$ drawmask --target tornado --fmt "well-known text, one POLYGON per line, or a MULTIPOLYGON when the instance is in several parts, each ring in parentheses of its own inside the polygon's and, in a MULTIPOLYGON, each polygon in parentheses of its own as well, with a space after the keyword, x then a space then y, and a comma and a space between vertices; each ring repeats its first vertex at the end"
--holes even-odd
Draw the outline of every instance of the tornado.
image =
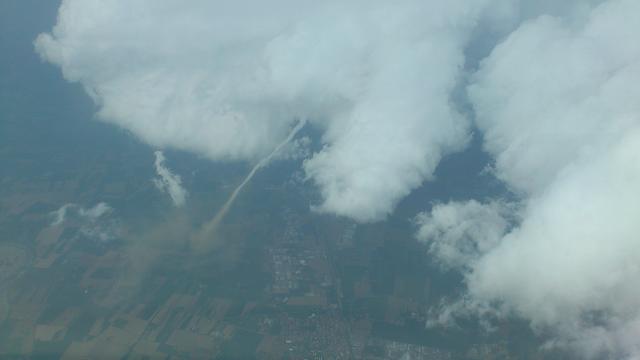
POLYGON ((248 182, 249 183, 258 170, 267 166, 272 159, 283 147, 289 143, 304 126, 306 124, 306 120, 300 120, 292 129, 284 140, 280 143, 266 156, 259 161, 250 171, 241 183, 236 187, 222 207, 211 220, 204 224, 198 234, 192 239, 191 244, 192 249, 197 250, 201 250, 206 246, 206 242, 214 235, 219 225, 223 220, 235 201, 237 197, 248 182))

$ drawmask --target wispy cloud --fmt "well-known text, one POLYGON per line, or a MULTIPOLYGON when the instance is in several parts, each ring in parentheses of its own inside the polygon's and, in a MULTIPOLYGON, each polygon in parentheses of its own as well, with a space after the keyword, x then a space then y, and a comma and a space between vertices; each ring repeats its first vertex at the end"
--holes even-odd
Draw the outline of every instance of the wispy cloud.
POLYGON ((54 218, 49 226, 58 226, 70 223, 75 226, 78 226, 80 233, 90 238, 102 241, 107 241, 119 236, 119 228, 116 221, 109 219, 109 215, 113 213, 113 209, 103 201, 90 208, 85 208, 77 204, 69 203, 62 206, 49 214, 54 218))
POLYGON ((171 172, 165 165, 165 157, 161 151, 155 151, 155 168, 159 177, 153 179, 154 184, 160 191, 168 194, 175 206, 180 207, 186 203, 186 199, 188 195, 187 191, 182 186, 181 177, 171 172))
POLYGON ((113 211, 113 210, 107 203, 101 202, 88 209, 73 203, 69 203, 62 206, 57 210, 53 211, 51 214, 54 218, 51 226, 59 225, 66 222, 69 212, 74 219, 81 218, 85 219, 91 222, 97 221, 100 217, 113 211))

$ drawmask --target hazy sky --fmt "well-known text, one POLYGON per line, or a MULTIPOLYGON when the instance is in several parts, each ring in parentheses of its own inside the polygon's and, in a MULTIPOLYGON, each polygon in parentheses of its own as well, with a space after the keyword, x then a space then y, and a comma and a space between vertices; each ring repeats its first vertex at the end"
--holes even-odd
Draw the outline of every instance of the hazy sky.
MULTIPOLYGON (((59 67, 66 80, 80 84, 94 101, 101 119, 130 131, 155 149, 183 149, 216 161, 258 161, 272 152, 302 118, 322 135, 320 150, 306 153, 302 171, 322 196, 319 202, 308 204, 316 210, 366 222, 382 221, 393 212, 399 201, 430 180, 443 157, 467 149, 475 132, 493 161, 488 171, 515 195, 509 198, 480 198, 439 204, 415 215, 418 239, 429 243, 429 255, 466 276, 467 293, 439 313, 439 321, 448 322, 465 315, 517 316, 529 320, 536 331, 554 334, 549 346, 567 346, 584 356, 597 356, 605 352, 617 358, 640 358, 640 244, 640 92, 636 84, 640 82, 640 2, 633 0, 571 1, 497 0, 404 0, 391 3, 364 1, 244 1, 111 0, 63 0, 55 27, 34 39, 34 50, 45 60, 59 67)), ((179 207, 188 201, 188 190, 181 187, 180 177, 165 166, 161 151, 156 154, 157 184, 179 207)))

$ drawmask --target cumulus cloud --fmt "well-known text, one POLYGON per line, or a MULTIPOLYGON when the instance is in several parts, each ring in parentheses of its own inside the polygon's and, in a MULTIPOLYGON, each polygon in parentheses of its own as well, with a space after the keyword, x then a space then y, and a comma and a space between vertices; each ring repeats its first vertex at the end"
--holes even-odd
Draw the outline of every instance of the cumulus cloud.
POLYGON ((485 254, 497 246, 506 232, 509 225, 508 217, 512 215, 508 205, 497 202, 483 204, 473 200, 465 202, 453 202, 435 205, 430 212, 419 214, 415 220, 420 229, 416 235, 418 239, 427 243, 429 247, 429 252, 435 256, 445 268, 463 268, 472 266, 479 257, 485 254))
POLYGON ((173 204, 177 207, 181 207, 185 204, 188 193, 182 186, 182 181, 180 176, 173 173, 166 167, 164 154, 160 151, 155 151, 155 162, 154 162, 156 171, 159 177, 153 179, 154 184, 160 191, 168 194, 172 200, 173 204))
MULTIPOLYGON (((557 335, 548 344, 576 347, 585 357, 608 356, 616 358, 640 358, 640 290, 635 284, 640 273, 640 201, 640 88, 640 44, 634 39, 640 31, 640 23, 629 20, 630 14, 640 14, 640 2, 629 0, 613 0, 561 16, 542 16, 519 27, 483 61, 468 90, 487 149, 495 158, 495 174, 521 196, 521 222, 463 266, 447 253, 433 252, 444 260, 458 266, 465 275, 468 291, 463 308, 486 309, 491 304, 500 304, 495 310, 504 316, 514 314, 528 319, 536 330, 557 335)), ((485 233, 441 231, 442 239, 464 254, 466 235, 479 244, 486 240, 485 233), (455 240, 446 240, 451 233, 455 240)), ((430 233, 443 227, 434 227, 440 209, 436 208, 427 218, 419 234, 430 233)), ((484 221, 480 228, 494 229, 495 218, 479 218, 473 213, 465 213, 464 218, 484 221)), ((461 206, 454 203, 445 207, 451 211, 461 206)))
MULTIPOLYGON (((601 337, 610 336, 640 320, 640 290, 635 283, 640 273, 640 224, 637 220, 640 215, 640 206, 637 198, 640 194, 640 128, 624 137, 610 150, 567 169, 543 194, 530 200, 522 224, 504 238, 500 244, 477 262, 469 276, 469 291, 477 300, 502 300, 509 309, 531 320, 534 326, 542 329, 551 326, 569 340, 581 343, 601 343, 606 346, 610 341, 601 337), (599 334, 597 339, 592 338, 594 334, 599 334)), ((628 351, 638 354, 638 344, 628 351)))
MULTIPOLYGON (((640 2, 633 0, 471 0, 403 0, 389 5, 383 2, 283 0, 266 3, 244 0, 234 2, 158 0, 63 0, 56 26, 34 42, 42 58, 60 66, 66 79, 82 84, 98 106, 100 118, 126 128, 154 147, 183 149, 217 160, 259 160, 270 156, 299 118, 307 121, 321 133, 321 150, 303 155, 305 177, 318 187, 322 200, 313 208, 364 222, 384 219, 400 200, 431 177, 442 156, 465 148, 474 124, 482 134, 486 151, 495 157, 494 172, 519 198, 517 214, 499 201, 442 203, 418 218, 419 236, 443 265, 460 269, 465 275, 468 292, 457 307, 524 317, 537 329, 556 334, 554 342, 578 347, 587 355, 608 354, 639 357, 640 297, 634 285, 640 262, 638 217, 640 119, 640 42, 636 41, 640 28, 633 15, 640 13, 640 2), (467 96, 476 118, 472 125, 451 95, 469 81, 467 96), (479 68, 471 77, 464 71, 479 68)), ((161 185, 171 193, 169 180, 161 185)))
POLYGON ((629 84, 629 79, 637 78, 639 46, 632 41, 637 29, 632 22, 625 21, 624 11, 636 5, 618 1, 611 1, 594 9, 584 21, 578 16, 569 19, 545 16, 525 24, 495 49, 476 75, 469 91, 477 116, 477 122, 484 135, 486 148, 496 156, 497 175, 516 189, 529 193, 543 190, 569 164, 586 152, 597 152, 619 139, 621 134, 638 122, 634 118, 638 111, 637 89, 629 84), (522 71, 523 64, 527 64, 527 71, 522 71))
POLYGON ((174 0, 101 1, 63 0, 56 27, 36 39, 36 49, 44 59, 60 66, 67 80, 81 83, 99 106, 99 117, 124 127, 155 147, 172 147, 192 151, 215 160, 253 160, 264 157, 282 140, 297 118, 309 119, 322 133, 323 149, 303 164, 308 178, 318 186, 324 200, 315 208, 365 221, 383 219, 401 198, 430 178, 442 156, 465 147, 469 132, 468 120, 459 114, 449 99, 463 68, 465 44, 490 0, 421 1, 405 0, 391 4, 381 2, 303 1, 280 0, 268 3, 252 2, 197 1, 187 4, 174 0))

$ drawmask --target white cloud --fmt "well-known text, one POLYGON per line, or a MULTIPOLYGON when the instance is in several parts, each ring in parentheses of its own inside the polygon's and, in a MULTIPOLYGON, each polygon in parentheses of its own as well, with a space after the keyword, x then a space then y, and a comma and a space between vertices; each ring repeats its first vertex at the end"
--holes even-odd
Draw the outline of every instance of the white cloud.
POLYGON ((63 223, 71 216, 71 220, 84 219, 90 222, 95 222, 101 217, 113 211, 113 210, 107 203, 101 202, 92 207, 87 209, 78 205, 73 203, 69 203, 62 206, 57 210, 50 213, 54 218, 50 226, 56 226, 63 223))
POLYGON ((636 131, 611 152, 604 154, 592 164, 574 168, 549 188, 548 194, 530 200, 522 224, 502 238, 493 236, 503 229, 499 218, 461 210, 458 203, 443 205, 427 217, 419 233, 419 239, 430 241, 430 251, 446 268, 456 268, 465 275, 467 291, 459 300, 449 300, 436 310, 431 324, 454 325, 456 317, 477 315, 491 327, 491 320, 515 315, 531 321, 531 326, 549 341, 549 346, 570 347, 586 358, 599 357, 606 353, 613 358, 636 358, 640 352, 640 292, 635 282, 640 274, 640 245, 638 241, 640 206, 636 200, 640 193, 640 158, 636 155, 640 149, 640 132, 636 131), (457 219, 456 226, 450 226, 450 215, 457 219), (442 215, 443 208, 456 214, 442 215))
POLYGON ((185 3, 175 0, 98 1, 94 0, 63 0, 56 26, 50 34, 41 34, 34 44, 43 58, 61 67, 67 80, 81 83, 99 106, 99 117, 128 129, 155 147, 174 147, 199 153, 215 160, 253 160, 266 156, 284 137, 297 118, 308 119, 323 132, 324 149, 307 160, 304 167, 309 178, 319 187, 324 199, 316 209, 367 221, 383 219, 401 198, 430 178, 442 156, 465 147, 468 136, 468 121, 453 107, 449 97, 461 74, 464 46, 489 0, 422 1, 408 0, 387 4, 382 2, 302 1, 279 0, 274 3, 207 1, 185 3))
POLYGON ((154 178, 153 181, 155 185, 160 191, 168 194, 176 207, 180 207, 185 204, 188 193, 182 186, 181 177, 171 172, 165 165, 165 157, 161 151, 155 151, 155 160, 154 165, 159 178, 154 178))
POLYGON ((479 258, 497 246, 507 230, 509 223, 506 217, 510 216, 510 209, 502 203, 494 202, 483 204, 472 200, 467 202, 452 202, 445 204, 436 204, 429 213, 419 214, 415 220, 420 229, 416 235, 418 239, 427 243, 429 247, 429 252, 439 260, 445 268, 460 268, 472 266, 479 258))
POLYGON ((59 226, 68 223, 79 227, 80 233, 87 237, 101 241, 107 241, 118 237, 120 232, 117 220, 107 218, 113 212, 113 208, 103 202, 101 202, 90 208, 85 208, 77 204, 69 203, 62 206, 49 214, 54 218, 50 226, 59 226))
MULTIPOLYGON (((640 273, 640 224, 637 220, 640 216, 640 180, 640 128, 626 136, 610 150, 576 164, 567 170, 541 195, 530 200, 521 225, 505 237, 500 244, 479 260, 468 275, 469 292, 476 299, 482 301, 500 300, 512 312, 530 319, 536 328, 544 329, 549 327, 558 332, 563 340, 574 342, 582 348, 585 343, 610 338, 603 345, 611 346, 610 340, 623 341, 617 336, 640 320, 640 290, 635 283, 640 273), (593 339, 594 334, 599 334, 599 339, 593 339)), ((628 348, 619 349, 615 347, 594 350, 624 351, 639 355, 640 343, 636 342, 628 348)))
MULTIPOLYGON (((618 358, 640 358, 640 288, 636 285, 640 270, 640 116, 640 43, 635 40, 640 30, 640 23, 629 19, 640 12, 640 3, 632 0, 610 0, 586 12, 582 10, 559 17, 544 16, 524 24, 499 45, 482 64, 469 89, 479 128, 484 132, 485 147, 496 158, 495 173, 522 196, 522 221, 495 245, 461 270, 465 275, 468 289, 464 308, 486 309, 489 304, 501 304, 495 310, 504 315, 516 314, 531 321, 533 328, 547 334, 555 334, 549 344, 575 347, 584 357, 607 356, 618 358)), ((492 228, 494 221, 490 219, 484 226, 492 228)))
POLYGON ((88 209, 80 208, 78 209, 80 216, 85 217, 91 221, 95 221, 99 218, 113 211, 113 209, 107 204, 103 202, 100 202, 93 207, 88 209))
POLYGON ((65 204, 58 209, 50 213, 54 219, 50 225, 52 226, 56 226, 61 224, 65 221, 67 212, 67 209, 71 206, 75 206, 75 204, 65 204))
POLYGON ((635 125, 634 115, 638 113, 637 88, 629 85, 628 79, 637 77, 639 45, 631 41, 638 28, 633 22, 621 21, 626 16, 620 12, 637 10, 628 8, 638 6, 628 2, 610 1, 606 5, 596 8, 582 25, 581 16, 567 20, 563 18, 543 17, 525 24, 495 49, 476 75, 469 91, 477 116, 478 125, 484 132, 486 148, 496 156, 497 175, 516 189, 530 193, 544 189, 564 167, 586 152, 598 152, 600 147, 606 148, 631 126, 635 125))
POLYGON ((473 38, 476 54, 494 49, 471 78, 468 92, 487 151, 495 158, 495 174, 520 196, 519 223, 509 229, 502 204, 469 202, 440 205, 420 217, 422 237, 445 265, 459 267, 466 277, 468 292, 461 306, 486 313, 497 301, 504 314, 516 314, 532 321, 534 327, 557 334, 555 342, 573 345, 592 355, 609 350, 615 355, 640 357, 638 342, 640 296, 634 285, 640 262, 638 217, 640 98, 640 24, 633 15, 640 13, 640 2, 633 0, 587 0, 555 1, 503 0, 366 2, 278 0, 274 3, 206 1, 185 3, 174 0, 64 0, 56 28, 36 39, 36 48, 43 58, 61 67, 66 79, 81 83, 100 107, 100 117, 128 129, 153 146, 181 148, 218 160, 256 160, 268 157, 299 118, 308 120, 322 135, 323 149, 305 159, 303 167, 308 179, 318 186, 323 200, 314 208, 368 222, 385 218, 402 198, 431 177, 442 156, 466 147, 471 125, 451 100, 452 92, 466 80, 463 68, 474 62, 467 42, 473 38), (494 37, 504 35, 516 29, 494 48, 494 37))

